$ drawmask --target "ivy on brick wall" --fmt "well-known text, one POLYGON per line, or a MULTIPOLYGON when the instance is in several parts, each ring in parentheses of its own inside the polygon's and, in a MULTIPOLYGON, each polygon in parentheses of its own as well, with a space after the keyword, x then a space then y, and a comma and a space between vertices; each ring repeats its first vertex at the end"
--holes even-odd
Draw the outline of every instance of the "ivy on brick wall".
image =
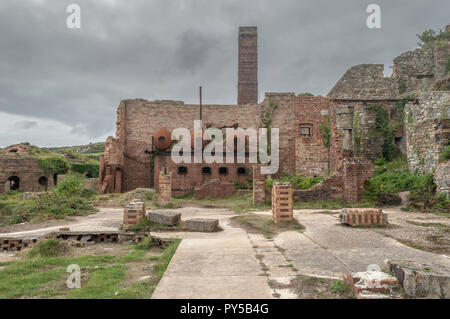
POLYGON ((50 156, 44 156, 39 158, 38 163, 40 167, 44 172, 45 176, 51 176, 55 174, 63 174, 67 173, 70 167, 68 161, 61 155, 54 155, 50 156))
POLYGON ((384 105, 380 104, 374 104, 369 106, 371 111, 375 112, 375 128, 381 135, 383 142, 381 146, 383 158, 389 161, 393 158, 395 154, 394 135, 396 124, 390 122, 389 118, 389 114, 387 109, 384 105))
MULTIPOLYGON (((273 114, 274 112, 278 107, 279 106, 272 101, 269 102, 269 106, 263 113, 262 111, 262 115, 260 127, 263 128, 267 128, 267 141, 268 139, 267 148, 267 153, 270 154, 271 152, 271 130, 273 118, 273 114)), ((258 162, 261 162, 259 158, 259 151, 258 154, 258 162)), ((265 144, 260 147, 264 148, 265 144)))
POLYGON ((354 151, 356 156, 358 156, 360 155, 360 151, 361 137, 359 127, 359 115, 357 111, 354 112, 353 125, 353 131, 354 147, 354 151))
POLYGON ((319 129, 322 136, 322 140, 323 144, 326 148, 329 148, 331 144, 331 130, 330 117, 328 116, 327 120, 327 124, 324 124, 320 123, 319 125, 319 129))

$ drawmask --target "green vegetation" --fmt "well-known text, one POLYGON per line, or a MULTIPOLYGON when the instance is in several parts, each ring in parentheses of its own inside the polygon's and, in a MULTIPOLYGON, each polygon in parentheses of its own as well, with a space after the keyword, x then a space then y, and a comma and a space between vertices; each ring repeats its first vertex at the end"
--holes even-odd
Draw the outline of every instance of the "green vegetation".
POLYGON ((390 160, 392 161, 388 161, 384 158, 380 158, 375 160, 374 163, 375 164, 374 173, 375 176, 381 175, 383 173, 387 172, 394 173, 409 172, 408 165, 408 163, 406 157, 400 155, 390 160))
POLYGON ((62 256, 68 253, 71 247, 65 241, 61 241, 55 238, 48 238, 50 239, 40 241, 35 245, 32 248, 28 253, 28 257, 55 257, 62 256))
POLYGON ((405 93, 407 88, 406 85, 406 80, 402 79, 399 79, 398 82, 398 90, 400 94, 401 94, 405 93))
POLYGON ((313 97, 314 95, 314 94, 307 92, 302 93, 298 94, 298 96, 308 96, 313 97))
POLYGON ((67 173, 70 167, 68 161, 61 155, 46 155, 48 156, 41 157, 39 158, 38 163, 40 167, 44 172, 45 176, 52 176, 55 174, 63 174, 67 173))
MULTIPOLYGON (((134 248, 137 250, 149 250, 152 246, 152 238, 150 235, 146 237, 145 236, 144 240, 139 243, 136 244, 134 248)), ((145 220, 147 220, 146 218, 145 220)))
POLYGON ((373 104, 369 106, 371 111, 375 112, 375 133, 380 133, 383 140, 383 144, 381 145, 383 157, 388 161, 392 160, 395 154, 394 133, 398 123, 390 123, 388 111, 384 105, 380 104, 373 104))
POLYGON ((47 148, 47 150, 58 153, 67 154, 67 153, 84 154, 93 154, 104 153, 105 149, 105 144, 104 142, 100 142, 98 143, 91 143, 87 145, 74 146, 66 147, 59 147, 47 148))
POLYGON ((0 203, 0 222, 7 225, 15 224, 27 221, 31 221, 58 218, 63 218, 67 216, 82 215, 96 211, 90 202, 94 195, 92 191, 84 189, 82 181, 83 177, 76 175, 67 175, 65 181, 59 184, 50 192, 44 194, 39 198, 23 201, 16 196, 21 193, 14 193, 14 192, 6 194, 8 199, 0 203))
POLYGON ((353 134, 355 150, 355 155, 359 156, 360 154, 361 137, 360 133, 359 124, 359 115, 357 111, 355 111, 353 121, 353 134))
POLYGON ((440 156, 440 160, 441 162, 448 161, 450 158, 450 145, 447 145, 441 152, 440 156))
MULTIPOLYGON (((69 256, 50 257, 40 253, 34 257, 26 256, 22 260, 0 263, 4 268, 0 270, 0 299, 25 297, 50 298, 56 297, 90 299, 121 298, 150 298, 179 244, 180 240, 175 240, 163 251, 153 246, 151 250, 133 250, 127 255, 123 257, 110 255, 101 255, 97 256, 87 255, 73 257, 69 256), (78 289, 70 289, 66 287, 66 280, 68 275, 66 271, 67 265, 76 264, 81 268, 82 282, 82 287, 78 289), (136 282, 128 278, 135 272, 136 264, 140 269, 148 265, 152 266, 149 279, 136 282)), ((44 242, 43 247, 55 247, 55 243, 49 244, 44 242)))
POLYGON ((272 189, 273 183, 278 182, 290 182, 292 185, 294 189, 298 189, 303 190, 308 189, 324 180, 323 179, 322 177, 304 177, 299 174, 293 176, 287 173, 283 173, 281 178, 279 179, 266 178, 266 188, 268 189, 272 189))
POLYGON ((419 40, 418 45, 423 48, 428 48, 447 45, 450 40, 450 32, 447 32, 443 30, 436 31, 431 29, 424 31, 421 35, 417 35, 417 36, 419 40))
POLYGON ((352 204, 347 203, 342 200, 321 200, 306 202, 294 202, 294 208, 297 209, 339 209, 349 207, 356 207, 360 208, 369 207, 374 207, 376 203, 372 201, 365 199, 367 200, 360 201, 356 203, 352 204))
POLYGON ((321 123, 319 125, 319 129, 322 136, 322 141, 323 145, 327 148, 330 148, 331 144, 331 130, 330 117, 328 116, 327 120, 327 124, 325 125, 321 123))
POLYGON ((386 193, 396 193, 404 191, 410 191, 415 190, 422 189, 432 181, 433 176, 430 174, 418 175, 407 172, 385 172, 373 177, 366 182, 364 186, 364 191, 366 197, 373 200, 377 200, 381 194, 386 193))
POLYGON ((160 257, 159 262, 160 260, 160 262, 153 266, 153 271, 155 274, 157 278, 158 282, 162 277, 166 269, 177 249, 181 241, 180 239, 174 239, 170 245, 166 248, 160 257))
POLYGON ((272 221, 272 217, 264 215, 258 215, 250 213, 232 217, 232 221, 233 220, 250 229, 261 233, 267 238, 271 238, 275 235, 281 232, 286 231, 293 230, 302 231, 306 228, 301 224, 294 218, 293 221, 287 221, 276 224, 272 221))
POLYGON ((333 294, 349 292, 350 288, 344 281, 340 280, 336 280, 332 283, 330 288, 333 293, 333 294))
POLYGON ((87 176, 91 178, 98 178, 99 176, 99 162, 94 160, 91 161, 87 163, 72 163, 70 164, 70 168, 71 172, 76 173, 82 174, 83 175, 87 173, 87 176))
MULTIPOLYGON (((266 145, 262 145, 259 147, 263 149, 263 150, 267 149, 267 154, 271 154, 271 134, 272 120, 273 114, 279 106, 272 101, 269 102, 269 107, 262 113, 262 117, 260 127, 263 128, 267 128, 267 136, 268 144, 266 145)), ((258 152, 258 160, 259 158, 260 154, 258 152)))

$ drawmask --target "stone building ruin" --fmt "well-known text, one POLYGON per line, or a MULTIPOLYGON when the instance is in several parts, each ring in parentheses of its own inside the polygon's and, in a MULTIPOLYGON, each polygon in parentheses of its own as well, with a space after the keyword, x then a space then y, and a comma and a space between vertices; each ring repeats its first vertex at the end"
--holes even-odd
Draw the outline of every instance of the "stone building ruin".
MULTIPOLYGON (((280 129, 280 166, 275 178, 284 173, 325 177, 323 182, 306 191, 299 191, 294 194, 295 200, 328 199, 343 199, 353 202, 360 199, 364 182, 374 173, 372 161, 382 156, 385 149, 385 138, 377 125, 377 110, 384 110, 389 121, 399 123, 391 139, 395 148, 406 156, 412 169, 421 172, 432 172, 439 166, 439 153, 448 141, 450 93, 448 89, 449 74, 446 68, 450 54, 450 44, 433 48, 423 48, 407 52, 394 59, 393 75, 389 77, 383 76, 384 66, 380 64, 362 64, 351 67, 330 91, 327 97, 298 95, 294 93, 266 93, 263 101, 258 103, 257 56, 257 27, 239 27, 238 96, 238 105, 202 105, 186 104, 182 101, 130 99, 121 101, 117 111, 116 136, 107 138, 105 154, 100 160, 100 192, 127 192, 139 187, 158 188, 160 172, 165 168, 172 174, 172 195, 189 194, 212 180, 247 185, 252 183, 252 164, 248 163, 248 153, 245 163, 224 164, 214 163, 210 164, 202 163, 176 164, 171 160, 170 151, 173 144, 170 137, 172 130, 183 126, 193 131, 193 122, 201 117, 205 129, 212 127, 224 130, 228 128, 253 128, 264 127, 266 115, 270 114, 271 126, 280 129), (423 158, 418 156, 420 152, 424 153, 423 158)), ((439 177, 440 183, 449 183, 448 179, 439 177)))

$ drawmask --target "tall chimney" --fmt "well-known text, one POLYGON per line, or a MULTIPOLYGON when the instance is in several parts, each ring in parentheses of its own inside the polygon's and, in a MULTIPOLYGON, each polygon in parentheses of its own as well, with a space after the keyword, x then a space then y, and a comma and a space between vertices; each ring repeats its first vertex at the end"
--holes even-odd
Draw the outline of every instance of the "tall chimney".
POLYGON ((257 50, 257 26, 247 26, 245 27, 239 27, 239 49, 238 72, 238 105, 249 104, 258 104, 258 78, 257 73, 258 73, 257 50))

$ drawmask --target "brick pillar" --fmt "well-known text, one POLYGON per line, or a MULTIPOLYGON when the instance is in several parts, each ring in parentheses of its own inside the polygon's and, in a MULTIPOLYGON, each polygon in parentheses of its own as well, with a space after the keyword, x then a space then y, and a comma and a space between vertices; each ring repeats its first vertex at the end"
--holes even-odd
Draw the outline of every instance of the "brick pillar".
POLYGON ((373 163, 369 160, 365 158, 348 158, 343 161, 344 187, 344 200, 348 203, 355 203, 363 198, 364 187, 364 183, 370 178, 374 175, 374 167, 373 163))
POLYGON ((162 168, 164 169, 160 172, 159 181, 159 191, 158 204, 161 206, 167 206, 171 202, 172 180, 170 171, 169 173, 166 168, 162 168))
POLYGON ((356 163, 350 162, 345 162, 344 165, 344 201, 348 203, 356 203, 358 200, 358 171, 356 163))
POLYGON ((146 214, 145 204, 142 200, 138 199, 135 199, 130 202, 128 206, 124 208, 123 223, 123 230, 126 230, 131 226, 139 224, 144 218, 146 214))
POLYGON ((238 76, 238 105, 249 104, 258 104, 258 79, 257 75, 258 71, 257 52, 257 27, 240 27, 239 31, 238 76))
POLYGON ((261 174, 261 166, 259 165, 253 165, 253 205, 257 205, 264 204, 266 199, 265 194, 265 175, 261 174))
POLYGON ((274 183, 272 190, 272 215, 274 223, 278 223, 281 221, 293 221, 293 189, 291 183, 286 182, 284 183, 274 183))

